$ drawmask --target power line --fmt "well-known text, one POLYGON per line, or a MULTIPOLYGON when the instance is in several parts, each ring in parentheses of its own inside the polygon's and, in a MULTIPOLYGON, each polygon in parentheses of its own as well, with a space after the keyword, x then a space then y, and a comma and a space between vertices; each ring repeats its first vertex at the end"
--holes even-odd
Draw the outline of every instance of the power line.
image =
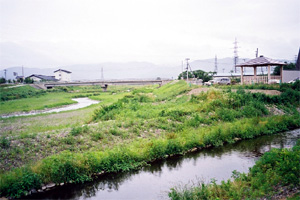
POLYGON ((236 66, 238 62, 238 48, 237 43, 238 45, 237 38, 235 38, 234 47, 234 66, 233 70, 234 70, 236 74, 237 70, 236 72, 236 66))
POLYGON ((218 72, 217 61, 217 55, 215 55, 215 67, 214 72, 218 73, 216 72, 218 72))

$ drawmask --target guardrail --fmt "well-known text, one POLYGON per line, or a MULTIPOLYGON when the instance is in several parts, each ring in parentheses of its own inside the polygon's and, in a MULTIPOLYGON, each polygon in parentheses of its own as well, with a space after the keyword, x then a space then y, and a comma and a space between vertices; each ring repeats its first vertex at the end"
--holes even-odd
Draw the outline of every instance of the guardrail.
POLYGON ((44 86, 48 89, 59 86, 72 86, 91 85, 100 85, 106 92, 107 87, 110 85, 145 85, 158 84, 161 86, 173 80, 120 80, 122 81, 116 80, 112 80, 114 81, 86 81, 80 82, 82 81, 70 82, 59 82, 45 83, 44 86))

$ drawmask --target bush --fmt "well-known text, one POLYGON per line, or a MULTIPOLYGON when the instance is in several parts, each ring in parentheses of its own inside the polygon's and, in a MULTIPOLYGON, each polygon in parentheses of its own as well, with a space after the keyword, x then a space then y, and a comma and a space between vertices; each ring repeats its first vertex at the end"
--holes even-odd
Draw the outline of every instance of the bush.
POLYGON ((92 133, 91 135, 91 139, 96 142, 97 141, 98 141, 104 138, 104 137, 103 133, 99 132, 95 132, 97 133, 92 133))
POLYGON ((236 118, 240 117, 239 113, 237 111, 230 109, 225 108, 221 109, 218 109, 216 112, 220 119, 224 121, 230 122, 235 120, 236 118))
POLYGON ((82 133, 86 133, 90 130, 88 126, 79 126, 77 127, 73 127, 70 132, 70 133, 72 136, 76 136, 82 134, 82 133))
POLYGON ((26 167, 24 168, 16 169, 4 175, 0 175, 1 185, 0 196, 12 197, 15 198, 24 195, 33 188, 40 188, 42 182, 41 177, 41 176, 33 172, 30 168, 26 167), (4 182, 2 181, 5 180, 4 182))
POLYGON ((0 139, 0 144, 1 148, 6 149, 10 147, 10 140, 4 136, 3 135, 0 139))

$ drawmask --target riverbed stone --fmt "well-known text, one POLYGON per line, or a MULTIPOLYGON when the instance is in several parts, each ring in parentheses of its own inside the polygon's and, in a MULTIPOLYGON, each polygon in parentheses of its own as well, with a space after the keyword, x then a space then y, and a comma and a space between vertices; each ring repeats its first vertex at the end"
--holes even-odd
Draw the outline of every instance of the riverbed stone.
POLYGON ((35 189, 31 189, 31 194, 33 194, 37 193, 37 190, 35 189))
POLYGON ((55 183, 50 183, 46 185, 46 188, 49 189, 55 187, 55 183))

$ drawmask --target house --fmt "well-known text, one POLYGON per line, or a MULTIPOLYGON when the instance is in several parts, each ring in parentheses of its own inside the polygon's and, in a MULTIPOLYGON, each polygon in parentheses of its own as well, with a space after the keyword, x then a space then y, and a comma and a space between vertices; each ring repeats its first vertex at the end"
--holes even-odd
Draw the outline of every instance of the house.
POLYGON ((23 83, 24 79, 24 76, 16 76, 16 78, 15 78, 17 82, 22 83, 23 83))
POLYGON ((59 70, 54 71, 55 79, 57 79, 59 81, 66 82, 70 82, 71 80, 71 74, 72 72, 65 70, 61 69, 57 69, 59 70))
POLYGON ((33 74, 25 78, 29 78, 31 79, 35 82, 39 82, 50 81, 57 81, 54 76, 50 76, 42 75, 33 74))

